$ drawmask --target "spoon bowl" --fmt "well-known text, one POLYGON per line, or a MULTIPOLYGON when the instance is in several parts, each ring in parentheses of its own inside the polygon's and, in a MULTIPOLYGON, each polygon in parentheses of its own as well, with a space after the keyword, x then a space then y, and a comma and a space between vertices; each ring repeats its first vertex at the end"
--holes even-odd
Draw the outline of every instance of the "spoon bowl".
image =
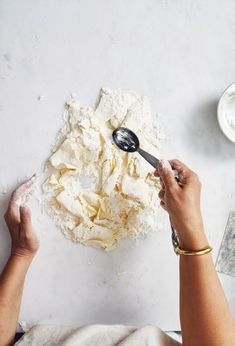
POLYGON ((134 132, 127 128, 121 127, 119 127, 113 131, 112 136, 115 143, 120 149, 126 152, 137 152, 156 169, 159 160, 150 154, 140 148, 139 140, 137 136, 134 132))
POLYGON ((129 129, 123 127, 119 127, 113 131, 112 136, 115 143, 121 150, 128 152, 134 152, 138 150, 139 146, 139 140, 135 133, 129 129))

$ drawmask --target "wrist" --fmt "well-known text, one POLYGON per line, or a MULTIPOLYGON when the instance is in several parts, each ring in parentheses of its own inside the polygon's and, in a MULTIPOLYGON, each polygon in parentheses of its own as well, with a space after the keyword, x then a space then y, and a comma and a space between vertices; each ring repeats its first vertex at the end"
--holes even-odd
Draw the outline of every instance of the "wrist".
POLYGON ((10 256, 9 260, 12 261, 17 261, 17 262, 22 264, 25 265, 29 265, 32 261, 35 255, 36 254, 20 254, 13 252, 10 255, 10 256))
POLYGON ((209 243, 206 237, 204 238, 197 239, 191 240, 183 240, 179 239, 179 247, 184 250, 189 251, 198 251, 207 248, 209 245, 209 243))
POLYGON ((13 254, 11 254, 10 257, 9 257, 4 270, 12 275, 16 278, 23 278, 25 277, 27 273, 31 263, 31 259, 13 254))
POLYGON ((31 250, 21 247, 16 246, 13 244, 12 243, 11 252, 11 256, 14 257, 19 258, 26 261, 32 261, 37 252, 37 250, 31 250))
POLYGON ((191 227, 190 229, 186 229, 186 228, 176 230, 179 240, 179 247, 185 250, 199 250, 205 248, 209 246, 209 243, 203 227, 201 228, 195 227, 192 231, 191 227))

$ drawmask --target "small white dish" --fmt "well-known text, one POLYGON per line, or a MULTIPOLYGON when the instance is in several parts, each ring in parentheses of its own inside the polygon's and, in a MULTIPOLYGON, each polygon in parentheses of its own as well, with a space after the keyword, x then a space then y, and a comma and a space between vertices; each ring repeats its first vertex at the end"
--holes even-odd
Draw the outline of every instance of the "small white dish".
POLYGON ((217 108, 217 116, 219 125, 222 131, 227 138, 234 143, 235 143, 235 83, 233 83, 225 90, 220 99, 217 108))

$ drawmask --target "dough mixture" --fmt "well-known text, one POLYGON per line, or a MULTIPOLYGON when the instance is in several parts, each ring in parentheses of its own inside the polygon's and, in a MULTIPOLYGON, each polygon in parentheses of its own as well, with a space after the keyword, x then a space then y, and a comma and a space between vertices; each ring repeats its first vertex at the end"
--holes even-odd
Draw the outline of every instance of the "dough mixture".
POLYGON ((59 134, 55 149, 48 161, 46 168, 47 178, 43 185, 44 197, 44 203, 50 215, 54 217, 67 238, 85 245, 100 247, 106 250, 111 250, 117 247, 119 240, 126 237, 130 239, 157 229, 155 216, 159 205, 158 192, 160 188, 159 179, 153 176, 154 169, 137 153, 126 153, 116 147, 112 139, 112 131, 119 126, 130 128, 139 137, 141 148, 160 158, 160 141, 162 134, 158 124, 153 121, 148 99, 132 91, 102 89, 98 104, 95 108, 81 106, 74 96, 66 104, 67 119, 64 126, 59 134))

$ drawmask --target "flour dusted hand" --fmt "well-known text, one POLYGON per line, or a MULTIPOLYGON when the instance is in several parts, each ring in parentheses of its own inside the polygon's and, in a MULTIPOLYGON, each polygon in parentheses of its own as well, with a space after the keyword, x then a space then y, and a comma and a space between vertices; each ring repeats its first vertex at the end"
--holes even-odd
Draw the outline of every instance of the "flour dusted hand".
POLYGON ((207 245, 206 237, 204 231, 202 218, 200 208, 200 200, 201 184, 197 175, 197 174, 192 171, 183 163, 177 160, 172 160, 170 161, 160 161, 156 171, 155 175, 160 177, 162 188, 159 193, 159 197, 161 201, 161 206, 169 213, 172 225, 176 230, 179 237, 181 247, 191 249, 207 245), (179 174, 179 184, 175 179, 172 170, 173 169, 177 170, 179 174))
POLYGON ((39 242, 31 223, 31 214, 30 209, 26 206, 21 204, 26 202, 30 197, 32 193, 33 185, 35 181, 35 175, 31 178, 14 191, 12 195, 6 212, 4 217, 10 233, 12 241, 11 248, 11 255, 30 258, 34 256, 37 251, 39 247, 39 242))

